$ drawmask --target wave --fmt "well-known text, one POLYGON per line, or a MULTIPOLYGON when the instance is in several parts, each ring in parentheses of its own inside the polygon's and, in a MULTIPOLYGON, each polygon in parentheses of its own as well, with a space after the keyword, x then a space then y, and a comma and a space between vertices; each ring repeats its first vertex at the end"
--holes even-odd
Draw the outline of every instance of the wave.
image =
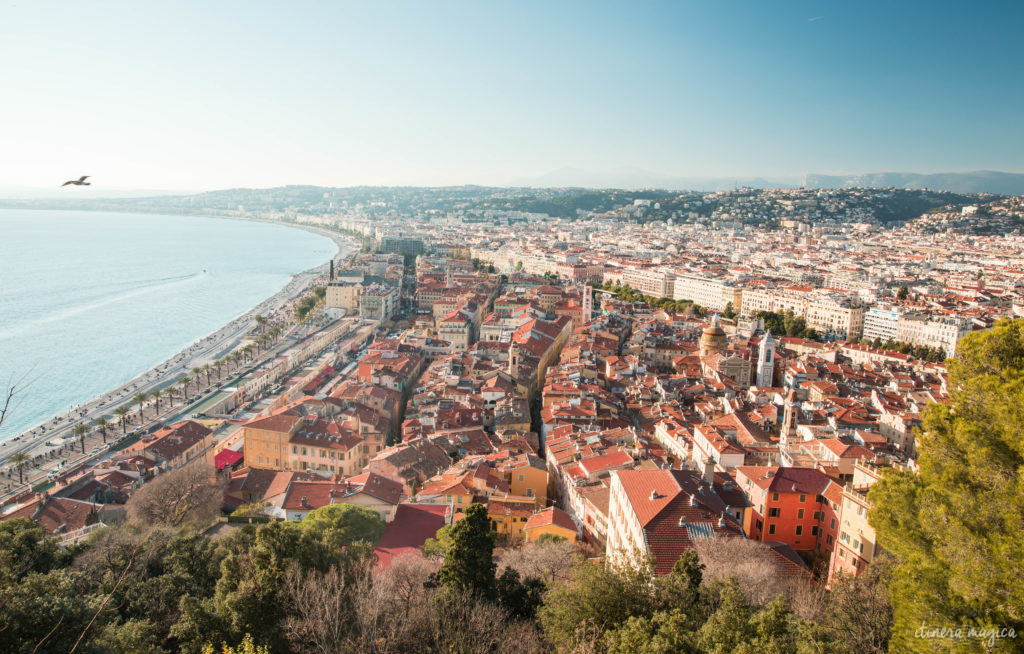
POLYGON ((97 300, 90 298, 88 302, 65 308, 40 318, 16 324, 0 332, 0 340, 8 339, 30 330, 40 325, 66 320, 72 317, 97 310, 106 306, 144 295, 157 290, 175 286, 209 276, 204 270, 199 273, 126 282, 113 283, 106 286, 122 288, 127 285, 132 285, 131 290, 110 294, 97 300))

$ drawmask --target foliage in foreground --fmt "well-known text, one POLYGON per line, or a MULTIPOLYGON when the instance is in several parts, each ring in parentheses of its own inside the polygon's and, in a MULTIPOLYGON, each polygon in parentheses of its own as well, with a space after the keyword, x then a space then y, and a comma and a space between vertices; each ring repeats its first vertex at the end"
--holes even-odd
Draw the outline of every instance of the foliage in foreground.
MULTIPOLYGON (((1019 635, 1024 629, 1024 587, 1020 582, 1024 559, 1024 430, 1024 320, 1002 320, 990 331, 972 333, 960 341, 958 355, 948 363, 950 404, 931 404, 924 413, 923 430, 917 441, 919 472, 897 471, 885 475, 868 493, 874 507, 869 517, 881 540, 898 559, 891 588, 895 614, 894 645, 901 651, 933 651, 934 642, 913 636, 920 627, 972 627, 984 631, 1012 627, 1019 635)), ((976 651, 978 639, 944 640, 947 651, 976 651)))

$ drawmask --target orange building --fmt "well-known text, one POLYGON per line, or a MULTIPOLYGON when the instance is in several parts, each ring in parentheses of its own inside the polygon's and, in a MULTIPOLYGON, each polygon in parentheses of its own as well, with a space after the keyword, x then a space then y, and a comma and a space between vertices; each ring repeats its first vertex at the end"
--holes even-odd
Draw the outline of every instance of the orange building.
POLYGON ((843 488, 820 470, 809 468, 762 466, 738 466, 736 470, 736 481, 752 506, 746 514, 743 527, 748 538, 768 542, 784 542, 799 551, 833 552, 835 545, 843 488))
POLYGON ((545 534, 551 534, 565 538, 571 542, 576 543, 578 536, 578 530, 576 525, 569 514, 556 507, 550 507, 531 516, 526 523, 524 527, 525 536, 527 541, 535 541, 545 534))

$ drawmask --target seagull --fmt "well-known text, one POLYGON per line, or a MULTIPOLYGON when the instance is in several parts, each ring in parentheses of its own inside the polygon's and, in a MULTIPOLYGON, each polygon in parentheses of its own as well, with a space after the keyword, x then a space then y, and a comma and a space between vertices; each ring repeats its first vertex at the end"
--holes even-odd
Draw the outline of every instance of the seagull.
POLYGON ((61 187, 69 185, 78 185, 76 186, 90 185, 91 183, 86 181, 90 176, 86 175, 81 177, 77 180, 70 180, 61 185, 61 187))

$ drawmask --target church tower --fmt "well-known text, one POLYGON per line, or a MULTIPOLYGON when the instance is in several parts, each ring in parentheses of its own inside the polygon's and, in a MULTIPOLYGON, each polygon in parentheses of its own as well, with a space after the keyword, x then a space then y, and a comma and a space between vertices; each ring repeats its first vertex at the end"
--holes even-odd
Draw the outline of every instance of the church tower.
POLYGON ((800 403, 797 398, 795 389, 791 389, 788 393, 785 401, 783 418, 780 430, 780 449, 788 448, 788 443, 790 438, 796 435, 797 420, 800 408, 800 403))
POLYGON ((579 286, 582 295, 581 302, 581 324, 585 326, 590 324, 593 310, 593 287, 589 284, 583 284, 579 286))
POLYGON ((765 332, 760 342, 755 385, 759 387, 771 387, 773 383, 775 344, 770 332, 765 332))

